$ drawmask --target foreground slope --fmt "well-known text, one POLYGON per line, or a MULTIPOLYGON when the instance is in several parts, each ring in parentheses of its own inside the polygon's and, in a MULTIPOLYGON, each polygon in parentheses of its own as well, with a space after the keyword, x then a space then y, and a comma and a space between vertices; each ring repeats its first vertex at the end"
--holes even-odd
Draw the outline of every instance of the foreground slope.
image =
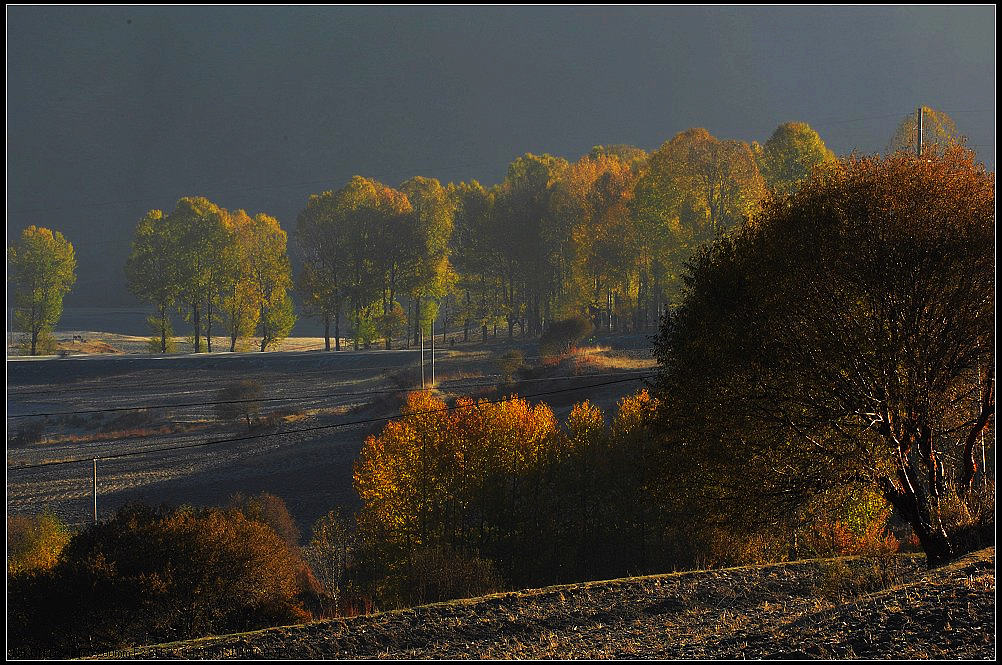
MULTIPOLYGON (((407 610, 140 648, 107 656, 204 659, 235 658, 670 658, 905 658, 938 657, 994 658, 994 547, 928 572, 919 557, 894 557, 890 565, 902 582, 885 590, 842 602, 827 601, 818 588, 833 563, 820 560, 662 575, 552 587, 424 606, 407 610)), ((853 566, 870 566, 865 562, 847 560, 853 566)))

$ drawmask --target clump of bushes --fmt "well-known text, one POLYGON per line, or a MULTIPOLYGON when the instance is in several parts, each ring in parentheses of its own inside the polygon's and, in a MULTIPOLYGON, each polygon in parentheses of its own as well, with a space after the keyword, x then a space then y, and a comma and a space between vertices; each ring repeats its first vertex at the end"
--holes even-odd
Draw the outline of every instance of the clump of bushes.
POLYGON ((296 552, 272 528, 235 510, 132 506, 121 509, 112 520, 89 526, 70 540, 53 567, 9 577, 8 591, 8 654, 17 657, 65 657, 102 652, 125 647, 298 622, 308 618, 300 599, 304 592, 304 565, 296 552))
POLYGON ((594 326, 591 320, 587 317, 581 315, 553 322, 540 338, 539 343, 539 349, 540 355, 547 359, 558 358, 574 350, 576 346, 594 332, 594 326))

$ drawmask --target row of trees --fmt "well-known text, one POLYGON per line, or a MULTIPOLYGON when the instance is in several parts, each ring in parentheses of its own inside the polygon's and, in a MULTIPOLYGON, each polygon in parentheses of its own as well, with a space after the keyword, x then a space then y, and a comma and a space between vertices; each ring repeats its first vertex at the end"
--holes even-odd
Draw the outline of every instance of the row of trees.
MULTIPOLYGON (((477 326, 485 338, 490 328, 538 335, 551 320, 584 313, 605 329, 642 330, 655 326, 668 304, 678 300, 685 262, 695 250, 751 214, 767 192, 790 193, 812 170, 835 159, 816 132, 804 123, 785 123, 763 144, 717 139, 701 128, 682 132, 650 154, 631 146, 598 146, 575 163, 547 155, 525 154, 510 164, 504 182, 487 189, 476 182, 443 185, 434 179, 415 177, 395 188, 357 176, 340 189, 311 196, 297 220, 296 239, 304 266, 296 281, 302 312, 324 322, 328 349, 333 325, 336 349, 340 347, 342 317, 347 317, 356 344, 383 338, 387 347, 402 329, 415 336, 434 316, 462 329, 465 341, 477 326)), ((166 353, 172 346, 171 313, 180 310, 193 327, 193 347, 200 352, 202 336, 211 351, 213 328, 225 330, 233 350, 238 339, 258 334, 262 350, 288 333, 294 320, 285 233, 272 216, 225 210, 203 198, 184 198, 170 214, 151 209, 138 224, 126 270, 130 291, 157 310, 149 321, 156 333, 155 349, 166 353)), ((59 233, 32 227, 8 253, 17 328, 28 333, 33 354, 59 318, 63 296, 74 282, 72 248, 59 233)), ((925 109, 926 144, 951 144, 959 140, 954 122, 944 113, 925 109)), ((911 148, 917 121, 911 114, 903 120, 888 149, 911 148)))
POLYGON ((235 350, 238 339, 258 334, 261 350, 288 335, 295 321, 291 295, 291 268, 286 250, 287 236, 275 218, 262 213, 252 217, 242 210, 228 211, 201 197, 182 198, 170 214, 151 209, 136 226, 132 250, 125 268, 129 288, 138 299, 156 308, 149 322, 157 334, 153 346, 160 352, 170 352, 173 337, 171 313, 179 309, 192 325, 194 351, 202 351, 201 340, 205 336, 207 350, 211 352, 214 323, 230 339, 230 351, 235 350))
POLYGON ((332 322, 337 340, 343 315, 348 314, 356 331, 367 330, 363 338, 383 337, 387 346, 403 325, 414 334, 444 307, 446 321, 463 328, 465 341, 477 326, 486 338, 489 328, 506 327, 508 334, 540 334, 547 321, 583 313, 610 329, 648 329, 677 292, 679 270, 694 248, 732 227, 752 210, 768 189, 790 190, 815 167, 834 158, 813 129, 802 123, 786 123, 763 145, 717 139, 701 128, 682 132, 651 154, 632 146, 598 146, 575 163, 548 155, 525 154, 510 164, 504 182, 489 189, 475 181, 443 186, 434 179, 416 177, 395 188, 357 176, 341 189, 311 196, 297 220, 297 239, 305 264, 297 284, 307 313, 324 321, 328 339, 332 322))

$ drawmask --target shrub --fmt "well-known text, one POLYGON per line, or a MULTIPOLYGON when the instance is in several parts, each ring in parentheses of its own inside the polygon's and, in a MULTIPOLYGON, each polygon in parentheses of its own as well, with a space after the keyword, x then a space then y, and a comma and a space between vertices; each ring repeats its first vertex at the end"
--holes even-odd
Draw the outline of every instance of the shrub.
POLYGON ((503 584, 500 576, 491 561, 472 555, 464 555, 454 551, 444 545, 424 548, 414 554, 407 586, 408 592, 408 604, 417 605, 457 598, 467 598, 480 596, 500 590, 503 584))
POLYGON ((17 428, 12 439, 12 444, 18 446, 24 446, 39 443, 43 441, 45 434, 45 426, 42 420, 33 420, 23 421, 17 428))
POLYGON ((30 571, 49 570, 56 564, 58 557, 70 538, 70 531, 54 514, 46 512, 40 515, 10 515, 7 519, 7 532, 8 574, 14 576, 30 571))
POLYGON ((61 657, 100 652, 134 645, 191 638, 221 632, 232 632, 298 621, 307 617, 296 597, 302 590, 302 561, 267 525, 247 519, 237 510, 151 507, 136 505, 121 509, 112 520, 93 525, 71 539, 52 570, 16 577, 8 587, 8 652, 14 656, 61 657))
POLYGON ((217 417, 220 421, 235 420, 241 418, 245 419, 249 431, 260 413, 260 404, 254 400, 260 397, 262 393, 262 388, 259 382, 251 379, 245 379, 222 389, 217 393, 215 409, 217 417))
POLYGON ((896 537, 888 531, 888 521, 891 511, 885 500, 874 489, 864 486, 852 486, 825 493, 808 508, 810 525, 803 539, 807 555, 814 556, 881 555, 897 552, 900 545, 896 537))
POLYGON ((559 357, 572 351, 580 342, 588 337, 594 330, 593 322, 588 318, 581 315, 553 322, 540 338, 539 343, 539 353, 545 358, 559 357))
POLYGON ((511 382, 514 376, 522 367, 524 363, 524 354, 519 350, 509 350, 496 359, 495 363, 502 378, 502 382, 506 384, 511 382))
POLYGON ((904 566, 902 562, 892 555, 867 557, 854 560, 836 559, 822 562, 815 585, 815 592, 823 597, 833 600, 841 600, 858 596, 888 588, 902 579, 904 566))

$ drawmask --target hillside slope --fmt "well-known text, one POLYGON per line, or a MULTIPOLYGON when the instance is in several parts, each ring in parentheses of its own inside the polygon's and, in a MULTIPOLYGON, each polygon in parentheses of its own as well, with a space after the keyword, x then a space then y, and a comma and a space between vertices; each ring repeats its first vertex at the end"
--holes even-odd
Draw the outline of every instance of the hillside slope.
MULTIPOLYGON (((844 602, 826 600, 819 586, 839 563, 821 560, 662 575, 552 587, 424 606, 407 610, 148 647, 110 654, 106 657, 213 659, 230 658, 661 658, 994 658, 994 547, 928 572, 919 557, 895 557, 890 565, 900 584, 844 602)), ((842 560, 854 569, 864 570, 873 564, 858 560, 842 560)))

